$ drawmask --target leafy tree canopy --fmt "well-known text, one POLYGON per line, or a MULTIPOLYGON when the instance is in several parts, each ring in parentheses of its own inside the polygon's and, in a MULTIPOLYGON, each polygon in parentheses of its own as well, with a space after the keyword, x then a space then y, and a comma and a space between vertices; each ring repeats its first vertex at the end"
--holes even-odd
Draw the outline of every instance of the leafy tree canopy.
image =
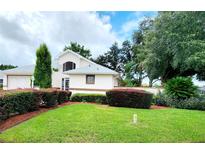
POLYGON ((122 50, 118 47, 118 43, 116 41, 110 48, 109 52, 108 50, 104 55, 101 55, 94 60, 93 61, 99 64, 109 68, 118 72, 122 72, 122 65, 120 55, 121 57, 121 52, 122 50))
MULTIPOLYGON (((126 80, 130 80, 133 84, 134 85, 141 86, 142 82, 142 81, 147 75, 144 69, 144 64, 143 62, 146 57, 146 53, 144 47, 144 35, 147 30, 149 30, 153 22, 153 20, 149 18, 145 18, 139 25, 139 26, 138 30, 133 33, 132 38, 132 43, 130 48, 128 49, 130 50, 122 50, 126 52, 123 52, 124 55, 127 55, 125 54, 132 55, 127 57, 131 57, 126 62, 125 67, 124 65, 125 71, 125 76, 126 80)), ((127 49, 125 42, 122 44, 123 48, 127 49)))
POLYGON ((81 45, 76 42, 70 42, 70 44, 69 45, 64 47, 64 51, 67 51, 65 50, 69 49, 77 53, 86 58, 90 58, 92 55, 91 56, 91 51, 89 49, 85 49, 84 45, 81 46, 81 45))
POLYGON ((144 61, 146 67, 146 71, 152 79, 161 78, 162 82, 164 82, 173 77, 178 76, 191 76, 197 74, 198 79, 205 80, 205 29, 205 12, 159 12, 158 16, 154 20, 152 28, 144 33, 145 41, 145 52, 147 53, 147 57, 144 61))

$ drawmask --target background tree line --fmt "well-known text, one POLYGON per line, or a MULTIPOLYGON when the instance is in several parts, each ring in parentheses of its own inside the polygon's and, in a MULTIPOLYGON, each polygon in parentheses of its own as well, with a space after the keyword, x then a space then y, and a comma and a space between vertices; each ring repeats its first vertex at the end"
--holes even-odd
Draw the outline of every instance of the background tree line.
POLYGON ((0 66, 0 70, 6 70, 16 68, 18 66, 9 65, 5 65, 1 64, 0 66))
POLYGON ((90 57, 92 56, 89 49, 84 50, 85 47, 73 42, 68 48, 92 60, 97 63, 119 72, 121 75, 121 82, 126 86, 141 86, 142 81, 145 77, 149 77, 149 87, 157 80, 161 80, 162 84, 166 82, 167 80, 177 76, 190 76, 197 75, 197 79, 201 80, 205 80, 205 12, 158 12, 158 15, 154 19, 146 18, 140 23, 138 27, 136 22, 136 31, 133 32, 131 40, 125 40, 120 47, 117 42, 113 43, 109 50, 102 55, 100 55, 94 59, 90 57))

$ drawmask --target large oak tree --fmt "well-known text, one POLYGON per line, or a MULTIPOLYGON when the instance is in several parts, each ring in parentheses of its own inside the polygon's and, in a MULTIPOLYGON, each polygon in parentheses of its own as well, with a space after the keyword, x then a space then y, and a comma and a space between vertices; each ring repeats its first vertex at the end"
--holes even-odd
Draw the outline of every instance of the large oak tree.
POLYGON ((144 34, 145 40, 145 50, 147 57, 144 61, 145 67, 150 79, 152 80, 154 79, 161 78, 162 82, 166 82, 167 80, 176 76, 190 76, 197 75, 198 79, 203 80, 205 79, 205 12, 159 12, 158 16, 155 19, 152 28, 144 34))

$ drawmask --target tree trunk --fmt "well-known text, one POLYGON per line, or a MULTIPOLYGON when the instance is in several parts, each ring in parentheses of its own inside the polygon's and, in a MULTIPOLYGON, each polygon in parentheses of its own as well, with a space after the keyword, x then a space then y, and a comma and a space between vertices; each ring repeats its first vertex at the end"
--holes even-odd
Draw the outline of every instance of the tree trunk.
POLYGON ((152 82, 154 81, 150 79, 149 82, 149 87, 152 87, 152 82))

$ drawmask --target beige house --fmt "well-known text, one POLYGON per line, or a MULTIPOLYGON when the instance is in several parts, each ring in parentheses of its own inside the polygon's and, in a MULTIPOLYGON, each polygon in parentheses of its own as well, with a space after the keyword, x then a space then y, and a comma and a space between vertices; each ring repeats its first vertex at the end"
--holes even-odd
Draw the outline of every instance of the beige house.
MULTIPOLYGON (((58 57, 54 61, 55 65, 52 74, 52 87, 58 88, 64 90, 70 90, 74 92, 93 92, 100 93, 104 92, 109 89, 111 89, 118 85, 118 80, 119 74, 116 72, 103 66, 97 64, 70 50, 66 50, 58 55, 58 57)), ((10 70, 2 71, 3 77, 3 89, 6 90, 22 88, 33 88, 33 76, 35 65, 29 65, 27 66, 20 67, 10 70)))

